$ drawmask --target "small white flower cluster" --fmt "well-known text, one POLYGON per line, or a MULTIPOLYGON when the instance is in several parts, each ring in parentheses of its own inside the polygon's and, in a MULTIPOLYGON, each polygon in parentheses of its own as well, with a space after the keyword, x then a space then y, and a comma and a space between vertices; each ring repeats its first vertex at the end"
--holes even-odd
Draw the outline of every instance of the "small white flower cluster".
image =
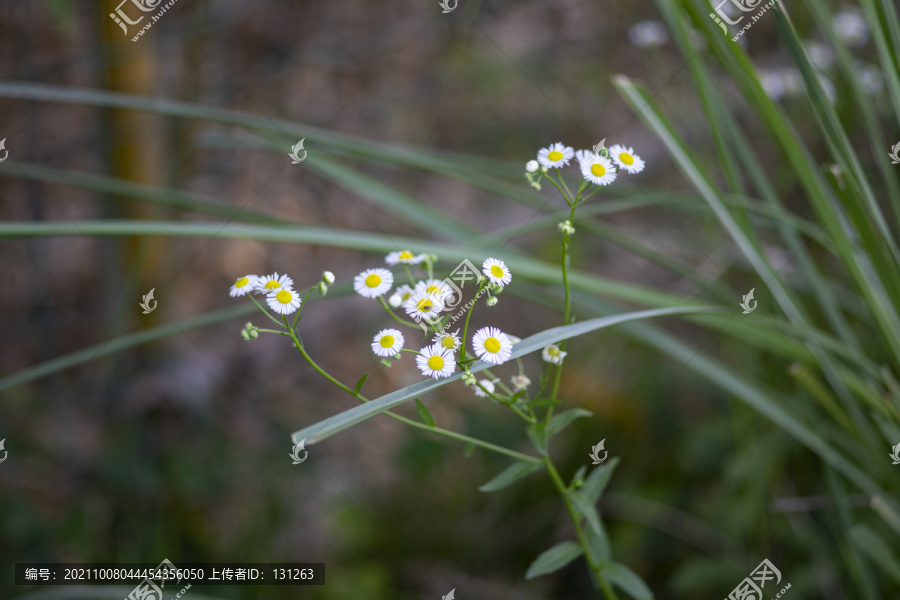
POLYGON ((249 274, 238 278, 230 288, 230 297, 238 297, 253 293, 266 295, 266 302, 272 310, 280 314, 286 315, 295 312, 300 306, 302 301, 299 295, 293 288, 294 283, 292 278, 286 275, 280 275, 276 272, 270 275, 260 276, 249 274))
POLYGON ((534 189, 540 189, 538 170, 542 174, 546 174, 549 169, 558 169, 568 165, 573 157, 577 160, 584 180, 599 186, 607 186, 614 182, 620 170, 634 175, 644 170, 646 164, 634 151, 632 147, 616 144, 597 153, 591 150, 576 150, 559 142, 539 150, 536 160, 529 161, 526 165, 526 177, 534 189))
MULTIPOLYGON (((433 320, 444 310, 448 302, 460 300, 453 295, 458 292, 445 281, 430 277, 397 286, 386 302, 382 299, 395 284, 394 273, 385 268, 373 268, 365 270, 354 278, 354 289, 360 295, 367 298, 378 298, 388 311, 402 307, 407 315, 418 320, 433 320)), ((464 343, 459 336, 459 329, 452 333, 436 328, 431 344, 415 353, 418 368, 425 375, 437 379, 451 376, 457 368, 457 353, 464 343)), ((514 338, 493 327, 485 327, 478 330, 472 338, 472 348, 477 357, 487 362, 500 365, 510 359, 514 338)), ((391 364, 389 359, 399 359, 407 339, 398 329, 388 328, 380 331, 372 338, 371 349, 375 355, 382 358, 386 367, 391 364)), ((503 261, 495 258, 487 258, 482 265, 483 277, 479 276, 479 291, 487 285, 497 294, 513 279, 510 270, 503 261)), ((389 253, 384 261, 390 266, 416 264, 423 262, 428 266, 436 261, 436 256, 416 255, 407 250, 389 253)))

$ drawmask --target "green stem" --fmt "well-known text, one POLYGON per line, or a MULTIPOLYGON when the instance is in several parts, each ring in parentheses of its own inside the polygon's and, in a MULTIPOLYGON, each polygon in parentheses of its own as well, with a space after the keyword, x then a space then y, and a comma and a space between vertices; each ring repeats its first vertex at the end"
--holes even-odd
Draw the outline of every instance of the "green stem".
POLYGON ((420 327, 412 321, 408 321, 398 316, 392 311, 383 298, 383 296, 379 296, 378 300, 380 304, 393 319, 404 325, 418 329, 420 327))
POLYGON ((546 177, 557 189, 564 198, 566 200, 567 204, 571 204, 569 197, 566 191, 561 188, 559 184, 551 177, 546 173, 542 173, 542 176, 546 177))
MULTIPOLYGON (((542 464, 540 459, 521 453, 475 438, 437 427, 432 427, 389 411, 384 411, 384 414, 394 419, 416 428, 439 434, 460 441, 478 446, 523 461, 536 464, 542 464)), ((333 384, 362 402, 366 403, 370 401, 339 381, 324 370, 309 356, 298 337, 292 330, 287 333, 292 339, 295 346, 309 364, 319 373, 333 384)), ((285 326, 288 323, 285 318, 285 326)))
MULTIPOLYGON (((568 247, 570 236, 567 232, 562 243, 561 260, 562 276, 565 294, 564 325, 568 325, 571 317, 571 296, 568 278, 568 247)), ((556 400, 558 393, 563 365, 561 364, 557 366, 551 397, 551 400, 556 400)), ((574 227, 575 210, 577 205, 573 202, 571 208, 569 223, 574 227)), ((548 408, 545 420, 548 425, 553 412, 553 403, 548 408)), ((563 340, 560 344, 560 350, 565 351, 567 340, 563 340)), ((579 189, 579 195, 581 192, 581 185, 579 189)))
POLYGON ((467 335, 468 328, 471 315, 474 311, 474 307, 477 299, 481 292, 481 291, 485 284, 486 283, 482 282, 475 294, 475 298, 468 310, 464 326, 463 335, 461 339, 460 354, 460 362, 465 361, 465 346, 468 338, 467 335))
POLYGON ((601 588, 608 600, 619 600, 610 586, 600 574, 600 566, 592 553, 585 534, 582 528, 580 515, 571 502, 565 485, 548 454, 543 454, 543 460, 544 464, 552 480, 566 507, 575 529, 577 539, 584 551, 585 558, 591 571, 595 576, 601 588))
POLYGON ((278 320, 271 315, 250 293, 249 298, 256 304, 265 315, 275 323, 280 326, 282 324, 278 320))

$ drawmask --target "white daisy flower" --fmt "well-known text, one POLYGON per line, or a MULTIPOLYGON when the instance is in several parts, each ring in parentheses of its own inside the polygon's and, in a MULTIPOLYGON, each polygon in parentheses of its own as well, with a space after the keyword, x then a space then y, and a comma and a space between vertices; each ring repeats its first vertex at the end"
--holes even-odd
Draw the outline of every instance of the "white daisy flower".
POLYGON ((376 298, 388 292, 393 284, 393 274, 388 270, 380 268, 365 270, 354 278, 354 288, 356 292, 365 297, 372 298, 376 298))
POLYGON ((511 381, 514 391, 516 392, 525 390, 531 383, 531 380, 526 376, 521 374, 512 376, 511 381))
POLYGON ((279 276, 277 272, 276 272, 271 275, 263 276, 258 278, 256 288, 254 291, 259 293, 268 294, 274 290, 285 288, 292 288, 294 283, 292 279, 286 275, 279 276))
POLYGON ((279 289, 271 291, 267 296, 267 303, 272 310, 280 314, 286 315, 295 312, 300 306, 302 301, 299 295, 292 288, 284 287, 279 289))
POLYGON ((390 328, 382 330, 375 335, 371 344, 371 348, 375 355, 382 357, 391 357, 397 354, 402 348, 405 342, 405 338, 399 330, 390 328))
POLYGON ((497 285, 504 286, 508 284, 511 280, 511 274, 506 264, 501 260, 493 258, 488 258, 483 263, 483 272, 491 282, 497 285))
POLYGON ((609 155, 619 168, 624 170, 631 174, 635 174, 641 172, 645 167, 645 162, 638 156, 634 152, 633 148, 617 144, 609 148, 609 155))
POLYGON ((586 150, 581 150, 578 155, 578 160, 581 171, 584 178, 592 183, 605 186, 611 184, 616 178, 616 172, 610 160, 602 156, 597 155, 590 151, 586 150))
POLYGON ((433 319, 439 313, 443 311, 444 305, 441 299, 434 295, 418 291, 413 293, 407 301, 403 305, 404 309, 409 316, 420 319, 433 319))
POLYGON ((539 163, 535 160, 531 160, 526 163, 526 171, 529 173, 533 173, 537 171, 539 167, 539 163))
POLYGON ((452 351, 441 348, 437 343, 422 349, 416 359, 418 367, 423 374, 437 379, 451 376, 457 366, 452 351))
POLYGON ((567 355, 567 352, 561 351, 557 345, 552 344, 545 347, 542 351, 542 357, 544 361, 552 364, 561 365, 565 356, 567 355))
POLYGON ((493 380, 480 380, 473 386, 474 390, 474 394, 478 397, 486 397, 490 394, 493 394, 495 391, 495 384, 499 379, 495 379, 493 380))
POLYGON ((399 296, 402 303, 408 300, 414 292, 413 288, 406 284, 403 284, 395 289, 394 294, 399 296))
POLYGON ((231 297, 236 297, 245 295, 250 292, 255 290, 259 278, 255 275, 249 274, 239 278, 238 278, 232 286, 229 293, 231 297))
POLYGON ((432 295, 443 301, 445 301, 454 294, 454 291, 449 284, 442 280, 432 279, 418 282, 415 287, 415 292, 432 295))
POLYGON ((509 340, 508 336, 495 327, 485 327, 478 330, 473 337, 472 343, 475 354, 481 359, 492 364, 501 364, 510 359, 512 348, 512 344, 509 340))
POLYGON ((458 335, 460 329, 458 329, 453 333, 442 333, 436 334, 433 338, 433 342, 445 349, 455 351, 461 344, 461 340, 458 335))
POLYGON ((425 254, 414 255, 411 251, 407 250, 392 252, 386 256, 385 261, 388 265, 407 264, 417 264, 421 262, 425 259, 425 254))
POLYGON ((549 168, 559 168, 568 165, 570 161, 574 156, 574 152, 572 148, 564 145, 558 142, 550 145, 548 148, 541 148, 538 153, 537 160, 543 166, 549 168))

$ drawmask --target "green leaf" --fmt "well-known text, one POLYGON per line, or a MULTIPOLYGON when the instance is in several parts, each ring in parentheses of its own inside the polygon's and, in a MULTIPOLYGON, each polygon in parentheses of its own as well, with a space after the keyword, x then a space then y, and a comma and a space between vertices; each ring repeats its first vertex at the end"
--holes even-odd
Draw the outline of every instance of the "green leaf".
MULTIPOLYGON (((295 444, 304 438, 308 447, 352 426, 442 386, 458 380, 463 376, 459 372, 450 377, 437 380, 430 379, 419 382, 343 412, 291 434, 295 444)), ((596 318, 569 325, 552 328, 529 337, 516 344, 512 350, 511 360, 540 350, 547 345, 617 324, 632 321, 660 316, 700 312, 721 312, 720 308, 712 307, 690 308, 677 308, 648 310, 596 318)), ((490 363, 478 360, 469 368, 473 374, 491 367, 490 363)))
POLYGON ((430 427, 435 427, 435 422, 432 416, 427 408, 422 401, 418 398, 416 398, 415 401, 418 412, 422 421, 430 427))
POLYGON ((613 562, 605 565, 601 568, 600 573, 604 578, 623 590, 636 600, 653 600, 654 596, 651 590, 641 578, 627 567, 620 563, 613 562))
POLYGON ((367 379, 367 374, 364 374, 358 381, 355 387, 355 391, 358 395, 367 379))
POLYGON ((602 531, 602 527, 599 515, 593 503, 579 491, 569 492, 568 495, 574 507, 587 521, 593 531, 599 535, 602 531))
POLYGON ((620 459, 615 457, 593 470, 586 480, 580 491, 580 492, 591 505, 595 504, 599 499, 607 485, 620 459))
POLYGON ((475 446, 474 444, 470 442, 465 445, 464 450, 464 456, 468 458, 469 457, 471 457, 474 452, 475 446))
POLYGON ((535 471, 541 469, 543 465, 518 461, 514 463, 489 481, 477 488, 483 492, 493 492, 504 488, 535 471))
POLYGON ((583 549, 576 543, 569 541, 565 541, 554 546, 542 553, 529 567, 524 578, 531 579, 543 575, 555 572, 568 564, 583 554, 583 549))
POLYGON ((547 439, 559 433, 577 418, 594 416, 592 412, 581 408, 576 408, 563 411, 552 417, 549 424, 547 425, 545 434, 547 439))
POLYGON ((547 454, 546 443, 546 439, 544 424, 540 422, 530 424, 526 429, 526 432, 530 441, 531 441, 538 453, 543 456, 547 454))
POLYGON ((601 520, 599 531, 595 531, 591 528, 585 529, 585 534, 589 550, 592 556, 597 560, 602 563, 610 561, 612 558, 608 536, 601 520))

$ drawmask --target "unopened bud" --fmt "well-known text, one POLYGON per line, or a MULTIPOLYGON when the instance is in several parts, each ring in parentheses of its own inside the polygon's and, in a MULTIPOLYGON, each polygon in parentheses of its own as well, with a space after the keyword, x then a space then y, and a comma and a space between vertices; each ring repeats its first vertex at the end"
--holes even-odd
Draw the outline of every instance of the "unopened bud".
POLYGON ((392 364, 390 360, 386 358, 385 358, 381 360, 381 363, 386 367, 391 367, 391 363, 392 364))
POLYGON ((396 308, 402 304, 402 300, 401 296, 397 294, 394 294, 389 297, 388 302, 391 307, 396 308))
POLYGON ((575 229, 572 225, 571 221, 567 220, 560 223, 559 222, 558 227, 561 232, 566 235, 571 235, 575 233, 575 229))
POLYGON ((491 297, 487 299, 486 303, 488 307, 492 307, 496 305, 498 302, 498 298, 496 297, 491 297))
POLYGON ((537 161, 533 160, 526 162, 526 171, 529 173, 533 173, 537 171, 539 167, 539 165, 537 161))
POLYGON ((329 271, 325 271, 322 276, 322 281, 327 284, 330 285, 334 283, 335 279, 334 275, 333 273, 329 271))
POLYGON ((318 288, 320 295, 325 296, 328 290, 328 287, 324 281, 318 284, 318 288))

